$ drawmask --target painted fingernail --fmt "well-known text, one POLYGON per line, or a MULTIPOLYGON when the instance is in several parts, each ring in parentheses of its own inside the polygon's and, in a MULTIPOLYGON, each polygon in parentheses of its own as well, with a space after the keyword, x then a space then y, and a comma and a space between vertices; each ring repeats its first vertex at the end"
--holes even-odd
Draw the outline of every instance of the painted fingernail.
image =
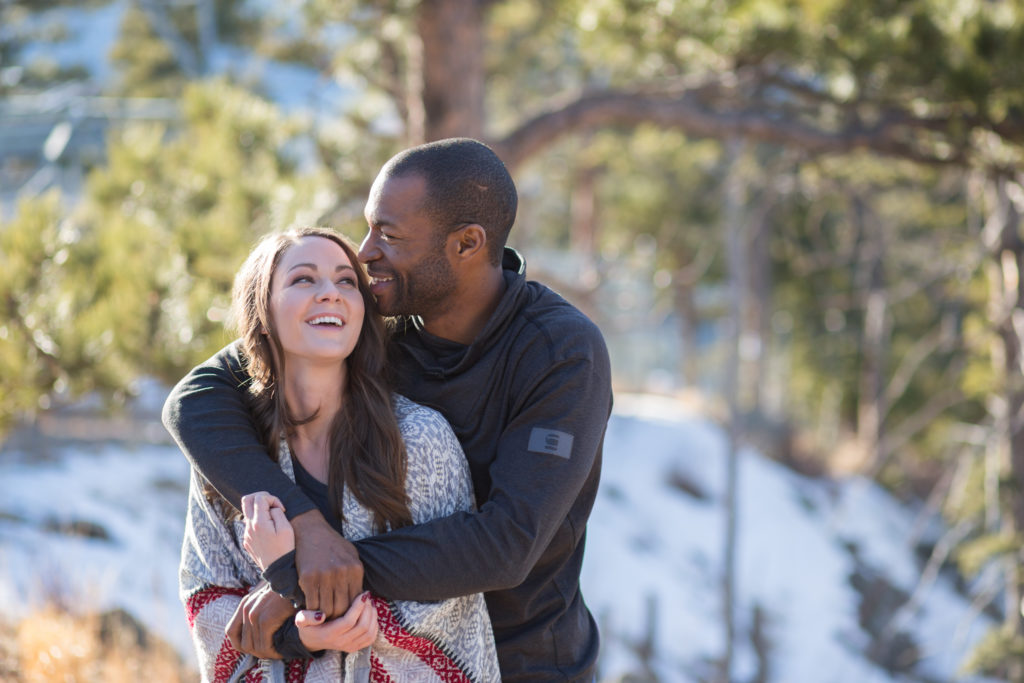
POLYGON ((315 611, 313 616, 316 621, 320 621, 324 619, 324 614, 322 611, 318 610, 316 611, 315 611))
POLYGON ((363 593, 361 597, 363 602, 365 602, 369 601, 369 593, 363 593))

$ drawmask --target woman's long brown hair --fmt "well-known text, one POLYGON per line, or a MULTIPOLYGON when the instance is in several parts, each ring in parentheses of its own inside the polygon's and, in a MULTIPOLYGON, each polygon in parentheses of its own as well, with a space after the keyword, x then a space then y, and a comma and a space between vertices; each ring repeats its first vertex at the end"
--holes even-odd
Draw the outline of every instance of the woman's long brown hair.
POLYGON ((364 321, 359 338, 347 361, 346 386, 340 387, 342 407, 332 421, 329 442, 328 488, 332 511, 341 519, 345 486, 373 515, 378 532, 412 524, 405 484, 407 465, 405 448, 393 409, 390 389, 385 379, 386 333, 383 319, 376 312, 366 273, 358 262, 354 245, 341 234, 327 228, 313 227, 266 235, 252 251, 236 276, 233 291, 232 314, 251 381, 249 386, 254 416, 269 454, 276 461, 281 437, 289 438, 297 427, 312 420, 317 415, 295 416, 286 403, 281 379, 285 372, 283 351, 270 311, 271 282, 282 255, 304 237, 319 237, 333 241, 342 248, 354 266, 365 309, 364 321))

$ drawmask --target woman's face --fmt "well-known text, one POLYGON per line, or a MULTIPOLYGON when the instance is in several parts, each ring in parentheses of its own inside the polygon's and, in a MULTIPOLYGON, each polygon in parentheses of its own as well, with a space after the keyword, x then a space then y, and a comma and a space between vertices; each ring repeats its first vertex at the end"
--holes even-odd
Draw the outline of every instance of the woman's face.
POLYGON ((341 246, 329 239, 316 236, 304 236, 283 253, 272 276, 269 313, 287 361, 296 358, 318 361, 338 362, 348 357, 358 341, 364 317, 364 303, 353 264, 341 246))

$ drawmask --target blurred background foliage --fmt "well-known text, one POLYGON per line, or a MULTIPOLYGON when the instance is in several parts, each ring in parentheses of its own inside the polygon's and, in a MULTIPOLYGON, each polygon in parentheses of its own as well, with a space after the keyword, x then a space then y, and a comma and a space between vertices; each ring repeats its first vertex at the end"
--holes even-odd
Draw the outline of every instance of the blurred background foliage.
POLYGON ((258 235, 296 223, 327 223, 359 240, 365 194, 381 162, 406 145, 453 135, 477 136, 493 145, 513 170, 521 191, 521 211, 511 242, 530 257, 531 273, 565 294, 602 324, 612 344, 619 389, 700 390, 715 403, 726 382, 729 358, 738 358, 735 397, 726 407, 740 417, 746 436, 772 455, 808 473, 861 472, 942 511, 958 537, 933 551, 934 561, 998 579, 986 595, 1005 623, 971 663, 977 671, 1024 681, 1022 617, 1021 530, 1024 526, 1024 281, 1022 150, 1024 124, 1024 7, 1010 0, 564 0, 307 1, 274 8, 239 0, 183 3, 128 2, 108 58, 115 76, 97 83, 84 68, 24 55, 28 45, 60 40, 37 19, 65 3, 12 1, 0 6, 0 94, 11 101, 88 80, 91 98, 162 98, 175 104, 175 118, 112 124, 101 157, 87 160, 84 183, 75 191, 23 193, 0 216, 0 430, 92 391, 117 405, 143 376, 170 383, 232 338, 223 327, 232 275, 258 235), (227 49, 307 69, 353 92, 346 108, 328 116, 286 113, 260 84, 217 68, 227 49), (666 336, 679 340, 649 363, 642 346, 661 344, 666 336))

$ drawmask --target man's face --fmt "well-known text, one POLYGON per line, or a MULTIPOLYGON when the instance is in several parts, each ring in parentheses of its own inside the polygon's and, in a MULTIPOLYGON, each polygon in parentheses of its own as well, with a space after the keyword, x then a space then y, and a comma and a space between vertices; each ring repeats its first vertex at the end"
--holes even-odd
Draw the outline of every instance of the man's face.
POLYGON ((447 311, 452 304, 451 296, 456 286, 455 278, 445 252, 440 229, 422 208, 426 194, 426 180, 417 174, 386 178, 378 176, 371 189, 364 213, 369 229, 360 246, 358 258, 367 268, 379 312, 384 315, 417 315, 427 318, 435 317, 447 311))

